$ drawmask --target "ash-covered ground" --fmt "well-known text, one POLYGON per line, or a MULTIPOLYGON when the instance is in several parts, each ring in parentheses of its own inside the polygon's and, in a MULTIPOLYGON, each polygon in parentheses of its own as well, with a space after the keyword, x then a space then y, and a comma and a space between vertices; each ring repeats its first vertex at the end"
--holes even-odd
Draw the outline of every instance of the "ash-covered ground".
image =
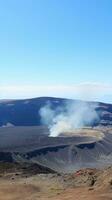
POLYGON ((20 163, 37 164, 51 169, 60 173, 69 173, 73 172, 82 168, 100 168, 108 166, 112 164, 112 128, 103 128, 99 127, 95 128, 89 128, 77 129, 71 132, 66 132, 57 137, 50 137, 46 134, 44 132, 49 130, 44 127, 36 127, 32 132, 29 128, 15 127, 8 128, 1 128, 0 135, 0 162, 20 163), (21 133, 22 130, 22 135, 21 133))
POLYGON ((112 199, 112 166, 104 169, 82 169, 70 174, 57 173, 46 168, 33 165, 24 164, 24 165, 16 163, 0 163, 0 200, 22 200, 20 199, 27 200, 46 200, 50 199, 55 200, 75 200, 73 199, 82 200, 108 200, 112 199))

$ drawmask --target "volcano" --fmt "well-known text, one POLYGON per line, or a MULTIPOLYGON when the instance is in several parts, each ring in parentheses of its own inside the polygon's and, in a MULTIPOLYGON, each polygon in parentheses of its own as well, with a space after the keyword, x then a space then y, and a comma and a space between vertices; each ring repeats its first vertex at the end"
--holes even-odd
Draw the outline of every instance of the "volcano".
MULTIPOLYGON (((101 168, 112 164, 112 105, 110 104, 98 103, 98 106, 95 108, 97 113, 98 113, 99 119, 96 124, 86 127, 63 131, 58 137, 50 137, 49 127, 42 124, 41 119, 39 113, 40 108, 44 106, 49 101, 52 105, 52 109, 56 110, 58 106, 63 107, 66 101, 67 101, 76 103, 80 101, 55 98, 46 97, 44 98, 40 98, 25 100, 16 100, 0 101, 0 106, 0 162, 21 163, 26 163, 45 167, 57 172, 70 173, 74 171, 78 170, 82 168, 101 168)), ((94 102, 89 102, 89 104, 94 104, 94 102)))

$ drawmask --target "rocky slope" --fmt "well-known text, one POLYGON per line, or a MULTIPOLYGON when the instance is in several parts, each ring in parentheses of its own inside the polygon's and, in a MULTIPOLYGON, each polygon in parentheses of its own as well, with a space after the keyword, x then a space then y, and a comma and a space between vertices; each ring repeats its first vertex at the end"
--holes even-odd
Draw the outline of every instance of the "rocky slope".
POLYGON ((43 169, 41 169, 42 171, 38 171, 36 166, 30 167, 32 166, 25 166, 14 164, 9 165, 7 164, 0 164, 0 199, 3 200, 17 200, 15 199, 22 200, 20 199, 29 200, 38 200, 36 199, 42 200, 46 200, 50 199, 55 200, 75 200, 73 199, 82 200, 108 200, 112 199, 112 167, 106 168, 101 170, 91 169, 82 169, 78 171, 71 174, 61 174, 53 173, 50 171, 46 171, 46 173, 42 173, 43 169))

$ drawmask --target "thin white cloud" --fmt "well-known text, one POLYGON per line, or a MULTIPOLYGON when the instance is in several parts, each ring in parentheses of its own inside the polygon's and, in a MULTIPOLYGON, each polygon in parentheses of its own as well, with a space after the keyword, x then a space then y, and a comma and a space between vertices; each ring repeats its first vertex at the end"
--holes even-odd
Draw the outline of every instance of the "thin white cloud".
POLYGON ((19 85, 11 86, 12 85, 6 86, 0 86, 0 98, 29 98, 41 96, 55 96, 60 97, 75 98, 89 100, 103 100, 103 98, 112 94, 112 86, 111 84, 95 83, 79 83, 81 84, 67 85, 21 85, 23 86, 19 85))

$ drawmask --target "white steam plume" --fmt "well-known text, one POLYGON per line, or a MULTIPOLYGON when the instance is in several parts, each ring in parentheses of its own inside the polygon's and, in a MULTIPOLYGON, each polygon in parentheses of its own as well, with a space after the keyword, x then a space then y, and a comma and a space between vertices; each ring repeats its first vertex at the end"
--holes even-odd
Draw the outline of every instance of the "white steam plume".
POLYGON ((87 102, 80 101, 78 102, 70 103, 66 103, 65 106, 61 107, 59 107, 59 106, 55 109, 52 108, 52 104, 48 103, 43 107, 40 110, 40 114, 42 123, 48 125, 48 126, 50 130, 50 136, 51 136, 55 137, 64 132, 72 131, 77 128, 81 128, 85 126, 90 125, 95 121, 98 121, 99 118, 97 113, 95 109, 98 105, 99 104, 93 103, 95 104, 87 102))

